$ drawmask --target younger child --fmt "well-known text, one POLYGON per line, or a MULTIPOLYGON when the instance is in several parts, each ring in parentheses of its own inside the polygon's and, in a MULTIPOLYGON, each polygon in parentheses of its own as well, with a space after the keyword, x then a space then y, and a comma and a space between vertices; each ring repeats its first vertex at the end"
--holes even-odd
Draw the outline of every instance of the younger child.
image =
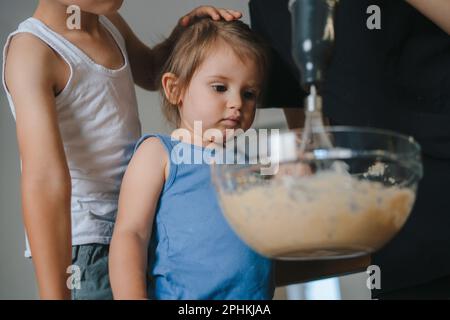
POLYGON ((249 129, 254 119, 256 105, 264 83, 268 61, 265 45, 241 21, 219 22, 203 19, 184 30, 177 42, 162 75, 162 91, 166 113, 179 129, 189 133, 178 140, 165 135, 146 135, 138 142, 135 153, 125 174, 119 199, 119 213, 111 244, 110 261, 110 275, 114 298, 121 299, 268 299, 273 298, 272 269, 271 261, 257 254, 241 241, 225 221, 212 185, 209 164, 183 164, 177 158, 178 152, 172 152, 176 146, 183 145, 183 149, 201 153, 208 152, 210 141, 194 129, 194 122, 201 122, 203 130, 216 129, 224 135, 227 129, 249 129))
MULTIPOLYGON (((16 122, 19 148, 22 165, 22 202, 24 221, 28 237, 26 256, 33 256, 40 297, 46 299, 70 298, 67 270, 73 273, 73 298, 78 299, 104 299, 113 298, 108 278, 107 257, 115 219, 121 179, 132 153, 134 144, 141 134, 134 83, 146 89, 155 89, 155 78, 173 48, 173 37, 152 49, 140 42, 117 12, 124 0, 40 0, 33 16, 22 23, 9 37, 4 50, 4 84, 16 122), (74 29, 68 28, 68 5, 77 5, 80 9, 80 25, 74 29)), ((210 16, 215 19, 233 19, 240 16, 238 12, 201 6, 179 21, 184 25, 196 16, 210 16)))

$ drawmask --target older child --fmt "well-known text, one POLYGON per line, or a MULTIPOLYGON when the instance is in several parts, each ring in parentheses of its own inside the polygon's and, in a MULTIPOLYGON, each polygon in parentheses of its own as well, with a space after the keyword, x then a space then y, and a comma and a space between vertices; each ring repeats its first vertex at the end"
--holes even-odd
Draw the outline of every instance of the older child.
POLYGON ((271 299, 273 295, 271 261, 259 255, 246 246, 229 227, 223 216, 211 182, 209 163, 197 164, 180 163, 174 148, 181 145, 193 152, 208 152, 210 140, 194 129, 194 122, 200 121, 204 130, 215 129, 225 135, 226 129, 249 129, 254 119, 256 105, 265 79, 268 62, 266 50, 262 42, 242 22, 216 22, 209 20, 201 20, 188 28, 182 33, 164 71, 162 78, 162 90, 167 113, 179 129, 189 133, 178 140, 164 135, 146 135, 138 143, 136 152, 125 174, 120 194, 118 218, 111 245, 110 262, 110 274, 114 297, 120 299, 271 299))
MULTIPOLYGON (((73 263, 74 277, 81 276, 80 286, 75 282, 74 299, 100 299, 112 297, 108 279, 107 254, 115 220, 120 183, 136 139, 140 136, 140 131, 134 83, 148 89, 155 88, 155 76, 172 50, 173 42, 172 37, 152 50, 140 42, 117 12, 124 0, 40 0, 33 17, 24 21, 8 39, 4 53, 4 84, 17 125, 17 131, 22 167, 22 200, 25 225, 30 245, 26 252, 26 257, 32 254, 41 298, 57 299, 70 297, 70 292, 66 284, 68 267, 73 263), (67 26, 67 10, 69 5, 77 5, 81 10, 80 29, 71 30, 67 26)), ((185 25, 192 17, 209 15, 214 18, 235 19, 240 13, 201 6, 180 21, 185 25)))

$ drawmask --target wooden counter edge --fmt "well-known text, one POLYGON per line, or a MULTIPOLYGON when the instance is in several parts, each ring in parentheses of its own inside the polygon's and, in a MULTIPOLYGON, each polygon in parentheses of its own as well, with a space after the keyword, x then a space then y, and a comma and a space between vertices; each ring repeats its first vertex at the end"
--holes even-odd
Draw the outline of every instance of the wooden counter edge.
POLYGON ((274 269, 275 281, 276 287, 305 282, 343 275, 365 271, 371 262, 370 255, 360 257, 338 260, 299 261, 288 261, 276 260, 274 269))

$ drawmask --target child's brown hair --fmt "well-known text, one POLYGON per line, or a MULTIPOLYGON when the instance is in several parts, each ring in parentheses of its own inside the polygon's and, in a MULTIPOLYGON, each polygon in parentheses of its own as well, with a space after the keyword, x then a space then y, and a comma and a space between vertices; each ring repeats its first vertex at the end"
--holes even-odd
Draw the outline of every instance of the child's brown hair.
MULTIPOLYGON (((188 87, 193 76, 208 54, 213 47, 218 41, 222 41, 231 47, 236 54, 243 59, 251 59, 255 61, 262 81, 261 82, 264 86, 267 75, 269 66, 269 59, 268 48, 262 39, 257 35, 244 23, 237 20, 229 22, 223 21, 215 21, 205 18, 199 20, 188 27, 180 31, 173 50, 164 67, 161 76, 165 73, 173 73, 177 78, 177 86, 178 90, 175 94, 179 96, 188 87)), ((160 91, 162 99, 163 112, 167 120, 171 123, 178 126, 180 120, 179 115, 178 106, 172 103, 166 95, 160 82, 160 91)))

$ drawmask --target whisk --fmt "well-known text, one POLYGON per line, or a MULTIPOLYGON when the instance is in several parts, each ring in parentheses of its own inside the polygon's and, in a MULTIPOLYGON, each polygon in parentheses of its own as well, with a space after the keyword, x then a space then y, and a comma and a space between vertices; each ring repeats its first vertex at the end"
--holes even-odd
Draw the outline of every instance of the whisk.
POLYGON ((325 130, 323 119, 322 110, 322 100, 321 96, 317 94, 317 91, 315 85, 311 85, 310 94, 306 97, 305 114, 305 122, 300 148, 300 153, 306 153, 307 150, 324 148, 328 149, 333 147, 333 146, 325 130))
MULTIPOLYGON (((323 81, 325 68, 333 47, 335 38, 334 27, 334 16, 336 5, 339 0, 293 0, 289 3, 292 17, 292 37, 293 57, 301 72, 301 82, 303 86, 309 93, 306 99, 305 108, 305 123, 300 146, 300 156, 303 158, 314 157, 314 150, 332 149, 333 145, 330 138, 327 134, 324 126, 322 112, 322 99, 318 91, 320 85, 323 81)), ((339 171, 344 170, 344 164, 340 163, 331 163, 332 166, 339 171)))

